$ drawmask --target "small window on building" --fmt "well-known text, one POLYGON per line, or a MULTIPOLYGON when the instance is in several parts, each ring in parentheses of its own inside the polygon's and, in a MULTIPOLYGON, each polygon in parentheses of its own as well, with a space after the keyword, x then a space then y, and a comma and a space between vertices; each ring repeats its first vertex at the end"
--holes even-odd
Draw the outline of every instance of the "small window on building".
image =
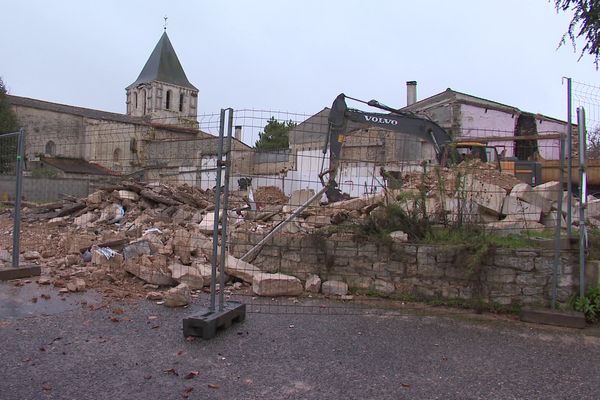
POLYGON ((50 141, 47 142, 45 148, 45 154, 47 155, 54 156, 56 151, 56 146, 54 142, 50 140, 50 141))
POLYGON ((145 89, 141 91, 142 99, 142 109, 144 116, 146 113, 146 91, 145 89))
POLYGON ((134 92, 134 108, 137 109, 138 107, 138 96, 137 92, 134 92))
POLYGON ((182 112, 183 112, 184 96, 184 94, 182 93, 180 93, 179 104, 179 111, 182 112))
POLYGON ((165 109, 169 110, 171 106, 171 91, 169 90, 167 90, 166 95, 166 102, 165 109))
POLYGON ((113 153, 113 162, 118 163, 120 162, 121 158, 121 150, 120 148, 116 148, 113 153))

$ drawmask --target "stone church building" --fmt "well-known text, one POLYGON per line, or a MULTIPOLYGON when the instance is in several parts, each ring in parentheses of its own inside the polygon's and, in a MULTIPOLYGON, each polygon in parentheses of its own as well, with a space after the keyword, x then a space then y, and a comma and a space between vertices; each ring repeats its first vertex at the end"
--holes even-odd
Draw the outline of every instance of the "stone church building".
MULTIPOLYGON (((10 95, 7 96, 21 126, 26 130, 26 174, 30 176, 96 179, 109 176, 134 177, 147 180, 175 181, 210 187, 214 184, 214 171, 203 174, 202 168, 209 170, 216 165, 217 137, 198 129, 198 89, 188 79, 166 32, 164 32, 155 47, 136 80, 126 88, 126 114, 114 113, 10 95)), ((234 168, 249 168, 247 152, 249 148, 236 139, 232 145, 233 151, 243 152, 236 157, 234 168)))

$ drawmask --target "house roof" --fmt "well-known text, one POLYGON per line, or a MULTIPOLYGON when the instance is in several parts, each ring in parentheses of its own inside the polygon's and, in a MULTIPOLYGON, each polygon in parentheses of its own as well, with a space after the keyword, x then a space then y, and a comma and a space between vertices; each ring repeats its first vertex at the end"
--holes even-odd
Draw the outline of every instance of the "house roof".
POLYGON ((91 163, 83 159, 75 158, 54 157, 40 156, 40 161, 60 170, 67 173, 95 175, 117 175, 115 172, 107 168, 101 166, 97 164, 91 163))
MULTIPOLYGON (((526 113, 518 108, 483 98, 460 92, 447 88, 446 90, 430 97, 423 99, 401 109, 403 111, 416 112, 425 111, 428 109, 445 104, 454 102, 472 105, 509 113, 519 114, 526 113)), ((559 122, 566 122, 558 119, 540 114, 535 114, 536 118, 559 122)))
POLYGON ((157 81, 168 83, 184 87, 197 91, 198 89, 189 82, 174 49, 165 31, 164 32, 150 56, 137 79, 130 87, 135 85, 157 81))

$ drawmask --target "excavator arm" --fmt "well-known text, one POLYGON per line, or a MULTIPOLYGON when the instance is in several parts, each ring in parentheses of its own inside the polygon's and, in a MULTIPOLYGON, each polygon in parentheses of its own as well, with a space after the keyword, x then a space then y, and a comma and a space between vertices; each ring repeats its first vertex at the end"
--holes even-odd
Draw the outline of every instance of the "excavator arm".
POLYGON ((342 93, 336 97, 330 111, 328 120, 329 126, 326 144, 323 150, 325 155, 329 149, 329 168, 325 171, 321 172, 319 176, 323 185, 327 187, 326 194, 330 202, 338 201, 341 197, 341 193, 335 180, 337 175, 342 149, 346 135, 357 129, 373 127, 377 127, 416 137, 429 142, 433 145, 439 160, 444 146, 451 142, 451 138, 447 132, 433 121, 383 105, 375 100, 367 102, 360 101, 370 106, 388 111, 390 113, 371 113, 347 107, 345 99, 349 98, 342 93), (349 130, 348 122, 354 122, 358 126, 349 130), (323 179, 327 174, 327 182, 323 179))

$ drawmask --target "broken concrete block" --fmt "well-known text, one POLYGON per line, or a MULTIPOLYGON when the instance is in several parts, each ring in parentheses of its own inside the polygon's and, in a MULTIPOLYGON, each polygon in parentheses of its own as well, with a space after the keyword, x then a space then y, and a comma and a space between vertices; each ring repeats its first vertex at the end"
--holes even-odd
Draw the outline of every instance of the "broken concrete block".
POLYGON ((86 203, 92 205, 94 205, 101 204, 103 199, 102 197, 104 192, 100 190, 93 193, 89 195, 86 199, 86 203))
POLYGON ((297 296, 301 294, 303 290, 302 282, 296 277, 279 273, 272 274, 268 273, 257 273, 253 275, 252 286, 253 293, 259 296, 267 296, 271 297, 280 296, 297 296))
MULTIPOLYGON (((211 260, 213 252, 213 241, 212 237, 208 237, 204 234, 200 232, 192 232, 190 239, 190 250, 192 254, 197 256, 204 255, 211 260)), ((217 249, 218 253, 220 252, 219 247, 217 249)))
MULTIPOLYGON (((460 221, 464 223, 475 223, 480 222, 481 215, 485 212, 480 209, 478 204, 472 201, 465 199, 461 199, 446 197, 443 202, 446 219, 448 222, 457 223, 460 221)), ((494 220, 498 219, 497 214, 486 214, 487 215, 491 215, 494 220)))
POLYGON ((41 257, 40 253, 36 251, 24 251, 26 252, 22 255, 24 259, 29 261, 36 260, 40 259, 41 257))
POLYGON ((191 289, 201 289, 205 284, 203 277, 199 269, 193 264, 188 266, 176 262, 171 264, 167 267, 171 272, 171 277, 179 283, 184 283, 188 285, 191 289))
POLYGON ((74 219, 73 223, 78 226, 84 228, 89 226, 98 218, 96 214, 91 212, 89 212, 75 218, 74 219))
POLYGON ((138 201, 140 196, 136 193, 131 191, 123 190, 117 190, 115 194, 116 197, 121 200, 125 200, 138 201))
POLYGON ((0 252, 0 260, 1 262, 5 262, 7 263, 12 261, 12 257, 11 253, 7 250, 5 249, 1 249, 0 252))
MULTIPOLYGON (((557 224, 558 220, 558 212, 556 211, 550 211, 549 213, 545 214, 542 218, 542 222, 546 228, 555 228, 557 224)), ((561 216, 561 226, 562 228, 566 228, 566 221, 564 216, 561 216)))
POLYGON ((335 295, 340 295, 338 296, 346 295, 348 291, 348 285, 344 282, 332 280, 322 282, 321 288, 322 294, 335 295))
POLYGON ((523 183, 515 185, 511 191, 510 196, 518 198, 528 203, 536 206, 540 208, 544 214, 545 213, 549 212, 552 206, 552 200, 548 199, 544 197, 538 193, 534 192, 530 185, 523 183))
MULTIPOLYGON (((210 234, 212 234, 214 230, 215 216, 214 212, 208 212, 201 221, 198 226, 198 230, 203 233, 210 234)), ((220 212, 219 215, 219 220, 220 222, 222 216, 222 212, 220 212)), ((220 230, 220 225, 219 228, 220 230)))
POLYGON ((90 248, 96 239, 96 236, 89 234, 83 233, 81 234, 71 235, 67 236, 67 240, 65 246, 68 250, 69 254, 81 254, 82 250, 90 248))
POLYGON ((225 271, 227 274, 235 277, 249 283, 253 283, 253 276, 258 273, 262 272, 258 267, 227 254, 226 256, 225 271))
MULTIPOLYGON (((596 199, 598 200, 593 200, 588 202, 586 205, 586 214, 585 214, 587 218, 596 218, 600 217, 600 199, 596 199)), ((579 210, 577 210, 577 215, 579 215, 579 210)))
POLYGON ((390 237, 393 241, 402 243, 408 241, 408 234, 402 231, 394 231, 389 234, 390 237))
MULTIPOLYGON (((315 195, 314 189, 302 189, 298 190, 292 192, 289 199, 287 204, 291 207, 291 210, 293 210, 307 202, 309 199, 315 195)), ((318 202, 318 199, 314 200, 318 202)))
POLYGON ((464 188, 465 192, 464 194, 466 199, 475 203, 489 212, 496 214, 500 214, 502 210, 503 199, 506 197, 506 190, 499 186, 480 181, 471 175, 465 176, 464 188))
POLYGON ((505 196, 502 209, 502 214, 506 215, 510 220, 515 221, 519 220, 539 222, 542 214, 542 209, 535 205, 531 204, 512 196, 505 196))
MULTIPOLYGON (((211 280, 212 272, 212 264, 199 260, 195 260, 192 264, 202 277, 205 285, 209 285, 211 280)), ((216 274, 215 278, 216 282, 220 282, 220 270, 217 266, 216 274)), ((229 278, 226 275, 225 278, 229 278)), ((225 279, 226 281, 229 279, 225 279)))
POLYGON ((187 305, 191 302, 191 294, 189 286, 184 283, 182 283, 177 286, 168 290, 164 295, 165 306, 170 307, 181 307, 187 305))
POLYGON ((96 246, 92 246, 90 250, 92 257, 91 262, 93 266, 104 267, 111 269, 120 269, 123 263, 123 255, 113 251, 107 251, 96 246))
POLYGON ((551 201, 552 202, 559 202, 560 198, 563 191, 560 182, 555 181, 551 181, 534 187, 533 190, 534 192, 551 201))
POLYGON ((97 221, 98 222, 105 222, 109 224, 112 224, 120 221, 124 215, 124 211, 123 207, 119 204, 110 204, 102 210, 101 215, 97 221))
POLYGON ((71 292, 81 292, 85 291, 86 285, 85 281, 81 278, 72 278, 66 285, 67 289, 71 292))
POLYGON ((172 277, 167 265, 167 258, 163 255, 148 255, 144 254, 136 259, 132 259, 125 263, 124 270, 136 276, 146 282, 152 284, 169 286, 175 284, 176 282, 172 277))
POLYGON ((317 275, 310 275, 306 280, 305 286, 305 290, 308 292, 315 293, 319 293, 320 291, 322 282, 320 277, 317 275))
POLYGON ((125 261, 135 258, 144 254, 148 255, 153 254, 148 240, 140 240, 142 241, 133 242, 127 245, 123 249, 123 256, 125 261))
POLYGON ((185 229, 178 229, 175 233, 172 241, 172 245, 173 253, 178 256, 183 264, 189 265, 191 261, 191 250, 190 245, 191 233, 185 229))

